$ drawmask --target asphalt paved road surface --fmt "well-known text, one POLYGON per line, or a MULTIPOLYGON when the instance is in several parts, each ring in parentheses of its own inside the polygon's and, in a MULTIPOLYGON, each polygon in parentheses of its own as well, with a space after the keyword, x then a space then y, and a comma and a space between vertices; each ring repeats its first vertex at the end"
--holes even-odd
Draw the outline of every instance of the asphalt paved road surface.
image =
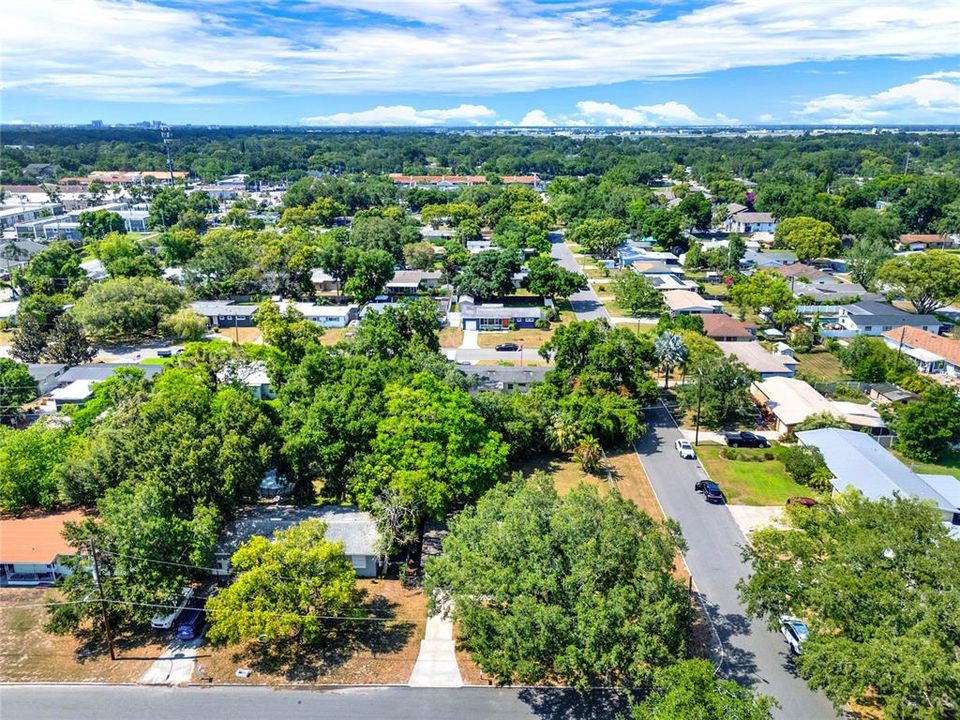
POLYGON ((741 561, 740 548, 746 541, 727 508, 706 503, 693 489, 695 482, 706 477, 699 461, 681 459, 673 443, 682 436, 668 412, 663 407, 646 412, 651 425, 648 432, 634 444, 666 515, 680 523, 688 548, 684 559, 708 608, 724 648, 724 659, 720 674, 728 678, 753 686, 758 692, 775 697, 782 707, 774 717, 792 720, 818 720, 837 717, 826 697, 812 691, 794 674, 788 647, 780 634, 768 631, 760 621, 747 619, 735 586, 737 581, 748 575, 749 567, 741 561))
POLYGON ((218 718, 269 720, 440 720, 605 720, 626 709, 622 703, 606 693, 595 693, 582 700, 567 690, 478 688, 436 689, 393 687, 355 687, 320 691, 308 690, 272 690, 268 688, 245 687, 189 688, 117 686, 48 685, 41 686, 10 685, 0 687, 0 714, 4 718, 31 720, 209 720, 218 718))
MULTIPOLYGON (((587 289, 576 293, 569 298, 571 306, 579 320, 592 320, 600 318, 609 319, 609 315, 592 288, 587 289)), ((574 272, 582 273, 582 269, 574 257, 568 246, 564 244, 562 233, 553 232, 548 236, 551 243, 551 256, 563 267, 574 272)))

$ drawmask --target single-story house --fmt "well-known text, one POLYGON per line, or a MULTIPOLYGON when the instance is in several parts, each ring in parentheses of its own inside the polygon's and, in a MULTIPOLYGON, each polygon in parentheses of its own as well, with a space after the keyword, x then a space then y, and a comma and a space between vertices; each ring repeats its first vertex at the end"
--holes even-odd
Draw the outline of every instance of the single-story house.
MULTIPOLYGON (((459 303, 462 329, 486 331, 499 330, 509 330, 512 326, 518 328, 534 328, 537 321, 545 317, 546 311, 545 307, 531 306, 506 306, 500 303, 477 304, 467 296, 461 296, 459 303)), ((550 305, 551 301, 547 299, 546 303, 550 305)))
POLYGON ((751 323, 741 322, 723 313, 707 314, 702 317, 705 335, 716 342, 750 342, 755 340, 758 325, 751 323))
POLYGON ((879 336, 886 332, 902 326, 918 328, 934 334, 939 333, 941 322, 934 315, 919 315, 903 311, 889 304, 875 301, 864 301, 838 308, 837 322, 848 332, 857 335, 879 336))
POLYGON ((901 250, 919 251, 935 249, 946 249, 954 247, 954 241, 948 234, 903 234, 898 237, 897 245, 901 250))
POLYGON ((0 586, 25 586, 52 585, 60 578, 69 574, 69 570, 62 565, 62 560, 76 553, 63 537, 64 524, 69 521, 78 522, 84 518, 84 511, 74 510, 66 512, 51 513, 33 517, 0 520, 0 586))
POLYGON ((19 300, 8 301, 0 302, 0 322, 10 323, 15 319, 19 308, 20 302, 19 300))
POLYGON ((264 400, 276 397, 271 386, 265 363, 258 361, 253 361, 235 367, 231 366, 226 367, 217 374, 218 381, 225 384, 236 383, 248 389, 257 399, 264 400))
POLYGON ((690 314, 707 314, 722 313, 722 302, 715 300, 709 300, 705 299, 697 293, 689 290, 668 290, 662 294, 671 316, 690 314))
POLYGON ((745 234, 759 232, 774 233, 776 229, 776 221, 773 215, 769 213, 751 211, 744 209, 732 214, 729 214, 724 223, 724 228, 729 232, 743 233, 745 234))
POLYGON ((313 303, 281 301, 278 305, 282 311, 287 307, 291 306, 301 313, 307 319, 326 328, 344 328, 359 317, 359 307, 355 305, 321 305, 313 303))
POLYGON ((791 378, 795 376, 798 361, 790 355, 779 353, 775 354, 769 352, 757 341, 750 342, 721 342, 717 343, 723 353, 736 358, 751 370, 759 374, 761 379, 776 377, 784 377, 791 378))
POLYGON ((515 391, 526 392, 532 385, 543 382, 547 373, 554 368, 547 366, 539 366, 517 367, 469 365, 456 368, 467 377, 477 378, 476 390, 491 390, 507 392, 515 391))
POLYGON ((903 389, 892 383, 878 383, 872 385, 868 393, 870 400, 879 404, 887 404, 906 403, 920 398, 917 394, 903 389))
MULTIPOLYGON (((54 402, 57 411, 66 405, 82 405, 92 397, 94 385, 111 377, 120 368, 135 368, 140 370, 148 380, 163 371, 163 365, 130 363, 90 363, 72 367, 52 376, 48 376, 44 381, 38 381, 38 385, 50 388, 44 392, 54 402)), ((51 368, 64 367, 55 365, 51 366, 36 365, 31 367, 38 368, 47 367, 51 368)), ((38 376, 31 372, 34 377, 38 376)))
POLYGON ((740 263, 741 267, 763 269, 772 269, 797 262, 797 257, 793 252, 784 250, 770 251, 769 250, 761 252, 757 250, 750 249, 749 245, 740 263))
POLYGON ((654 288, 663 292, 671 290, 683 290, 698 291, 698 285, 696 281, 683 279, 681 275, 674 273, 655 274, 645 274, 646 278, 654 288))
POLYGON ((38 383, 38 391, 41 396, 45 395, 60 384, 60 377, 69 367, 64 364, 30 363, 26 366, 31 377, 38 383))
POLYGON ((903 326, 884 331, 882 337, 887 345, 901 352, 915 362, 921 372, 931 374, 943 373, 950 377, 960 378, 960 340, 941 336, 916 327, 903 326))
POLYGON ((275 532, 286 529, 308 519, 319 519, 326 523, 326 538, 331 541, 343 543, 345 554, 353 566, 358 577, 377 577, 380 569, 380 535, 375 521, 369 513, 360 511, 354 507, 340 506, 297 507, 286 505, 255 505, 239 510, 235 519, 225 525, 214 551, 215 561, 215 575, 228 575, 230 571, 230 558, 240 545, 255 536, 272 537, 275 532))
POLYGON ((410 270, 397 270, 392 278, 385 286, 387 294, 396 295, 412 294, 438 287, 442 273, 438 271, 410 270))
POLYGON ((206 318, 209 327, 231 328, 236 327, 251 327, 255 325, 254 316, 258 308, 256 304, 243 304, 230 301, 198 301, 191 303, 191 308, 206 318))
POLYGON ((335 292, 339 292, 339 282, 331 275, 325 271, 319 268, 314 268, 311 272, 311 282, 316 292, 324 293, 335 292))
POLYGON ((940 511, 944 522, 955 533, 960 532, 960 480, 952 476, 917 474, 869 436, 861 432, 831 428, 797 432, 798 441, 804 445, 818 448, 833 476, 831 483, 837 493, 852 487, 871 500, 894 497, 915 498, 932 502, 940 511))
POLYGON ((634 241, 630 240, 618 247, 617 254, 619 264, 624 267, 633 265, 638 262, 644 262, 657 263, 682 269, 680 259, 675 253, 663 251, 654 251, 647 246, 645 241, 634 241))
POLYGON ((806 263, 798 262, 790 264, 778 266, 772 271, 792 281, 796 286, 801 283, 808 284, 833 284, 838 282, 834 276, 806 263))
POLYGON ((770 412, 777 419, 777 431, 788 432, 811 416, 821 414, 829 414, 848 424, 868 431, 872 434, 886 434, 886 425, 878 412, 869 405, 848 402, 829 400, 807 383, 796 378, 778 377, 771 378, 752 383, 751 393, 756 401, 770 412))

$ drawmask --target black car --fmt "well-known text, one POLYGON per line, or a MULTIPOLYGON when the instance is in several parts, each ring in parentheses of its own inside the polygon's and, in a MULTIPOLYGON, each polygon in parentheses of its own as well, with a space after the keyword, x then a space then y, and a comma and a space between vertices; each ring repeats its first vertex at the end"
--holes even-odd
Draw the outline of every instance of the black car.
POLYGON ((706 501, 711 503, 720 504, 724 504, 724 497, 722 491, 719 486, 714 482, 706 480, 702 480, 695 483, 695 491, 703 494, 706 501))
POLYGON ((495 346, 495 351, 506 352, 514 352, 519 350, 520 346, 516 343, 510 342, 502 343, 495 346))
POLYGON ((727 432, 723 433, 724 440, 728 446, 733 447, 763 448, 769 448, 769 443, 767 439, 754 433, 745 431, 739 432, 727 432))

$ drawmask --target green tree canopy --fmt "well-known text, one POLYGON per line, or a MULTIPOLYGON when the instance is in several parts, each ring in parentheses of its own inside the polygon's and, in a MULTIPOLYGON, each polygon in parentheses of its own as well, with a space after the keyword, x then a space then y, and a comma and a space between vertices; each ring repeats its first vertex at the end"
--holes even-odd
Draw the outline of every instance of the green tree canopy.
POLYGON ((84 239, 99 239, 111 233, 124 233, 125 225, 123 218, 117 213, 101 209, 91 212, 81 212, 78 217, 79 227, 79 232, 84 239))
POLYGON ((574 227, 567 235, 570 242, 578 245, 586 252, 601 258, 612 258, 617 248, 624 242, 626 228, 620 220, 609 218, 604 219, 586 219, 574 227))
POLYGON ((584 288, 587 284, 584 276, 579 273, 568 270, 560 266, 548 255, 538 255, 527 262, 528 272, 528 289, 535 294, 554 299, 560 298, 564 299, 584 288))
POLYGON ((960 256, 939 250, 928 251, 899 256, 886 261, 880 268, 876 275, 877 282, 884 284, 911 302, 917 313, 928 314, 953 302, 960 294, 960 256))
POLYGON ((684 660, 656 671, 649 691, 642 701, 633 708, 633 720, 771 720, 775 702, 770 698, 758 695, 734 681, 719 679, 714 667, 709 661, 701 659, 684 660))
POLYGON ((703 426, 713 429, 734 428, 753 417, 755 410, 749 391, 755 376, 743 363, 731 357, 719 355, 707 355, 689 372, 693 380, 681 388, 680 398, 683 409, 696 411, 699 403, 701 409, 700 422, 703 426))
POLYGON ((898 409, 893 426, 897 433, 896 448, 911 459, 926 462, 938 461, 949 452, 952 443, 960 442, 960 398, 952 388, 936 385, 923 392, 919 401, 908 403, 898 409))
POLYGON ((37 397, 37 383, 31 375, 26 365, 8 358, 0 358, 0 419, 6 422, 16 416, 20 405, 37 397))
POLYGON ((70 440, 65 430, 48 426, 42 422, 36 422, 24 430, 0 427, 0 510, 9 513, 17 513, 30 508, 52 509, 60 503, 60 497, 57 472, 59 464, 63 461, 69 448, 70 440))
POLYGON ((784 310, 792 310, 796 305, 796 301, 791 291, 789 282, 783 277, 769 270, 759 270, 751 275, 735 282, 730 291, 731 298, 743 314, 748 311, 756 312, 765 307, 772 309, 774 313, 784 310))
POLYGON ((749 614, 766 619, 771 627, 777 627, 781 615, 796 615, 806 620, 811 632, 795 662, 798 672, 813 688, 822 689, 838 708, 851 700, 879 705, 888 718, 939 720, 949 717, 949 706, 960 694, 960 676, 955 655, 960 644, 960 626, 951 621, 960 602, 960 543, 949 538, 940 511, 930 503, 901 498, 870 501, 853 492, 811 508, 788 508, 792 528, 784 530, 770 528, 757 531, 742 552, 754 572, 739 588, 749 614))
POLYGON ((471 296, 478 301, 488 300, 512 293, 514 289, 513 276, 520 268, 519 254, 509 250, 488 250, 472 255, 454 282, 458 293, 471 296))
POLYGON ((330 617, 357 617, 361 594, 357 588, 354 569, 344 553, 342 544, 325 539, 326 526, 320 519, 308 519, 285 530, 279 531, 271 538, 256 535, 240 546, 231 558, 231 566, 236 575, 232 583, 208 601, 207 612, 211 626, 208 636, 213 643, 232 645, 255 639, 272 645, 289 644, 315 646, 343 629, 343 623, 331 622, 330 617))
POLYGON ((454 519, 441 556, 427 562, 426 589, 435 599, 451 597, 453 615, 460 625, 461 637, 481 669, 503 682, 561 681, 579 687, 598 685, 634 687, 648 679, 654 670, 682 657, 692 611, 685 589, 672 575, 674 556, 683 546, 675 524, 660 524, 614 492, 601 498, 594 488, 582 485, 561 498, 548 477, 540 473, 528 481, 498 486, 454 519))
POLYGON ((793 250, 801 261, 806 261, 826 257, 835 257, 841 249, 840 238, 833 226, 828 223, 811 217, 798 216, 781 219, 776 227, 775 240, 777 246, 793 250))
POLYGON ((618 306, 622 308, 630 315, 634 317, 659 315, 666 307, 662 292, 656 289, 646 277, 628 268, 618 273, 614 279, 613 290, 618 306))
POLYGON ((92 286, 73 308, 73 315, 91 337, 100 340, 115 340, 155 334, 163 320, 182 306, 184 299, 183 291, 166 282, 152 277, 137 278, 114 278, 92 286))

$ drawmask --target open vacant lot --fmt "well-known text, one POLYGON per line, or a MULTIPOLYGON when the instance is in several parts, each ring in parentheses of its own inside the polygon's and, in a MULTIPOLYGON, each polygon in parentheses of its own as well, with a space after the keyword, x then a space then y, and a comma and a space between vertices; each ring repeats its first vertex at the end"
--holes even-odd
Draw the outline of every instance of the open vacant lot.
POLYGON ((536 350, 544 344, 552 337, 553 327, 549 330, 542 330, 534 328, 500 332, 480 332, 478 338, 480 348, 490 349, 501 343, 511 342, 521 344, 525 350, 536 350))
POLYGON ((238 342, 241 344, 254 343, 258 343, 262 342, 261 334, 258 328, 254 327, 239 327, 235 328, 217 328, 216 334, 232 342, 238 342))
POLYGON ((281 653, 268 646, 252 643, 242 646, 219 648, 205 646, 199 650, 195 679, 205 682, 273 685, 296 684, 402 684, 407 682, 417 658, 426 620, 426 599, 419 589, 404 588, 399 580, 358 580, 367 595, 365 605, 371 617, 383 618, 382 621, 333 622, 329 642, 320 648, 290 648, 281 653), (240 678, 235 675, 238 667, 252 670, 248 678, 240 678))
POLYGON ((457 348, 463 343, 463 330, 459 327, 444 327, 439 334, 439 340, 441 348, 457 348))
POLYGON ((117 643, 118 661, 111 661, 105 644, 93 641, 87 642, 79 641, 72 636, 55 635, 44 631, 43 626, 46 621, 46 612, 42 604, 55 591, 36 588, 1 588, 0 593, 0 682, 134 682, 162 652, 168 638, 147 628, 141 636, 120 638, 117 643))
POLYGON ((810 353, 796 353, 796 358, 799 362, 797 372, 811 378, 817 382, 832 382, 849 379, 848 375, 844 372, 839 360, 832 353, 825 351, 810 353))
MULTIPOLYGON (((782 505, 791 496, 809 496, 813 491, 809 488, 795 482, 786 472, 783 463, 776 459, 751 461, 747 460, 728 460, 720 455, 726 446, 702 443, 697 449, 697 453, 709 476, 716 482, 720 484, 729 503, 760 506, 771 505, 782 505)), ((738 453, 744 456, 762 458, 767 454, 776 454, 775 447, 768 450, 758 449, 737 449, 738 453)))

